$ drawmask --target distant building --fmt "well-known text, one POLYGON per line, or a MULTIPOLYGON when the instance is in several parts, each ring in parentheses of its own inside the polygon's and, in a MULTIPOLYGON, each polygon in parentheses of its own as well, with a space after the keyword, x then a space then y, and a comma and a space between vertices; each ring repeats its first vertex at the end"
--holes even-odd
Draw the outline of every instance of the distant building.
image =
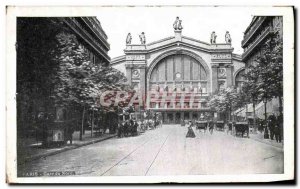
MULTIPOLYGON (((283 18, 280 16, 254 16, 250 24, 246 29, 244 33, 244 37, 241 44, 244 51, 242 55, 242 61, 245 62, 245 66, 246 72, 248 66, 253 64, 258 56, 260 56, 262 49, 262 45, 269 39, 271 34, 278 34, 282 39, 283 25, 283 18)), ((278 99, 273 99, 267 102, 267 115, 274 114, 279 114, 279 104, 278 99)), ((256 108, 256 116, 260 118, 264 119, 264 106, 263 102, 257 102, 256 108)), ((249 117, 253 117, 253 108, 249 106, 248 112, 249 117)), ((244 113, 245 111, 239 111, 244 113)))
POLYGON ((208 43, 182 35, 181 19, 177 21, 173 25, 175 35, 158 41, 144 44, 136 44, 126 43, 126 47, 124 51, 125 55, 112 59, 112 66, 122 71, 125 71, 129 84, 142 93, 145 98, 149 97, 147 92, 155 91, 159 93, 159 98, 154 102, 150 101, 149 104, 145 104, 143 108, 162 113, 163 123, 180 123, 181 119, 190 120, 198 120, 202 114, 213 112, 207 104, 209 96, 223 88, 239 85, 243 78, 240 74, 244 68, 244 64, 241 56, 233 53, 233 48, 231 45, 231 39, 228 34, 227 42, 216 43, 216 36, 214 32, 212 34, 212 42, 208 43), (167 100, 163 102, 162 95, 168 95, 167 100), (175 100, 172 101, 170 96, 175 94, 175 100))

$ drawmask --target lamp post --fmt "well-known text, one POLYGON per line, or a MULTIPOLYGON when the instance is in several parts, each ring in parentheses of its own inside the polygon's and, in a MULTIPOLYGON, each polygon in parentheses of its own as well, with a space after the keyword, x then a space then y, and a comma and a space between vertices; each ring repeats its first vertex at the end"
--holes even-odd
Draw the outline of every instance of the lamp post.
POLYGON ((96 106, 92 105, 92 119, 91 123, 92 121, 91 126, 91 139, 93 137, 93 133, 94 121, 94 107, 96 106))
POLYGON ((255 106, 257 102, 257 101, 254 97, 253 101, 253 105, 252 103, 253 107, 253 121, 254 133, 258 132, 257 131, 256 117, 256 113, 255 106))
POLYGON ((267 124, 267 105, 266 107, 267 103, 267 99, 265 96, 263 99, 264 107, 265 111, 264 109, 265 113, 264 112, 265 120, 265 125, 264 134, 264 138, 267 138, 265 139, 269 138, 269 134, 267 124))

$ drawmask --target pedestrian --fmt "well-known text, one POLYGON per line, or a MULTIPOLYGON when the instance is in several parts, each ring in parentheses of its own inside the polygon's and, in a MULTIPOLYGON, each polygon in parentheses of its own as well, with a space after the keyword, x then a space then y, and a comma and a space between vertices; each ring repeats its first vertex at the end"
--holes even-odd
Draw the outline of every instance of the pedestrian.
POLYGON ((126 138, 128 136, 128 132, 130 128, 130 124, 129 120, 126 120, 124 125, 123 128, 123 133, 126 138))
POLYGON ((133 127, 133 134, 134 136, 138 135, 138 130, 137 129, 139 125, 135 119, 133 127))
POLYGON ((274 115, 270 115, 268 118, 268 125, 270 132, 270 136, 271 140, 274 140, 274 129, 276 122, 275 124, 276 120, 276 117, 274 115))
POLYGON ((117 129, 118 134, 117 134, 120 139, 122 136, 122 132, 123 134, 122 129, 123 131, 123 127, 122 123, 118 123, 118 129, 117 127, 118 131, 117 129))
POLYGON ((274 128, 274 132, 273 130, 275 137, 277 143, 282 140, 279 139, 280 134, 279 127, 279 125, 278 124, 275 124, 274 128))
POLYGON ((185 126, 185 122, 182 118, 181 121, 181 126, 185 126))
POLYGON ((192 123, 190 120, 189 124, 188 131, 186 135, 186 138, 195 138, 195 134, 192 128, 192 123))
POLYGON ((209 130, 210 134, 213 134, 214 124, 212 120, 210 120, 209 123, 209 130))
POLYGON ((282 121, 282 117, 281 115, 276 118, 275 128, 274 126, 274 131, 276 142, 280 143, 281 141, 281 132, 283 123, 282 121))
POLYGON ((69 140, 71 145, 72 145, 73 139, 73 134, 75 130, 73 126, 74 125, 69 125, 67 129, 67 140, 69 140))
POLYGON ((227 135, 231 130, 232 132, 232 122, 227 122, 226 125, 226 131, 227 135))

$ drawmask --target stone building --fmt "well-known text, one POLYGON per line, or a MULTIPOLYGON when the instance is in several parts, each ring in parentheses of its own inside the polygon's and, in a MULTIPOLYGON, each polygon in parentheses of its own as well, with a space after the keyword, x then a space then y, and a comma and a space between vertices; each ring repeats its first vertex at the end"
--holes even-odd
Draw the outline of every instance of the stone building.
POLYGON ((108 52, 110 48, 110 46, 108 42, 107 41, 107 36, 103 29, 102 29, 101 25, 99 21, 96 17, 64 17, 66 18, 61 18, 65 24, 69 27, 78 38, 78 39, 81 44, 89 54, 93 63, 98 64, 103 63, 108 64, 110 61, 110 57, 108 56, 108 52))
POLYGON ((45 112, 53 114, 55 120, 67 119, 65 115, 73 109, 66 111, 66 107, 63 106, 59 107, 54 105, 52 96, 55 83, 52 78, 49 78, 51 73, 54 73, 53 62, 54 55, 50 54, 57 44, 56 35, 60 33, 67 33, 74 34, 77 40, 87 53, 94 64, 99 64, 108 65, 110 62, 110 58, 107 54, 110 48, 106 35, 96 17, 17 17, 17 41, 16 45, 17 55, 17 115, 18 133, 26 132, 36 126, 36 119, 45 112))
POLYGON ((125 55, 112 59, 112 66, 120 70, 126 70, 126 75, 129 84, 142 93, 144 99, 150 98, 152 91, 156 91, 159 95, 155 101, 147 101, 143 108, 162 113, 164 123, 179 123, 181 119, 191 119, 195 120, 207 112, 211 112, 210 108, 207 104, 208 97, 222 88, 240 85, 241 78, 240 74, 244 68, 241 56, 233 53, 233 48, 231 45, 231 39, 226 39, 226 41, 217 44, 213 32, 211 43, 208 43, 182 35, 182 28, 181 23, 175 21, 174 26, 174 35, 170 37, 149 43, 131 44, 131 40, 126 40, 125 55), (162 100, 165 94, 166 100, 162 100))
MULTIPOLYGON (((283 24, 283 20, 281 16, 254 16, 251 22, 244 32, 244 37, 241 43, 243 50, 244 48, 244 52, 242 55, 242 61, 245 62, 245 68, 247 72, 247 66, 255 64, 257 58, 262 52, 262 47, 265 42, 273 35, 278 35, 282 40, 283 24)), ((279 114, 279 101, 278 97, 273 99, 265 102, 267 107, 264 107, 264 102, 257 102, 255 110, 256 112, 256 116, 264 120, 265 108, 267 115, 274 114, 279 114)), ((253 106, 248 106, 247 111, 248 117, 253 117, 253 106)), ((240 112, 246 112, 245 111, 240 112)))

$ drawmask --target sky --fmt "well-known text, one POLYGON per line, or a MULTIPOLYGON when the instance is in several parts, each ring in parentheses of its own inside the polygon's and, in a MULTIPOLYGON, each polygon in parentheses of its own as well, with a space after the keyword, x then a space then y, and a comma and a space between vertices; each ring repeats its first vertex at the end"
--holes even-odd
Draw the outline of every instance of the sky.
POLYGON ((138 35, 142 32, 145 32, 146 38, 146 43, 148 43, 162 39, 167 37, 174 36, 174 30, 172 26, 177 16, 182 20, 182 27, 183 25, 182 35, 206 42, 209 42, 211 32, 215 30, 217 37, 217 43, 225 43, 225 32, 229 30, 232 40, 232 45, 234 49, 234 53, 242 54, 241 42, 243 38, 243 33, 252 20, 252 11, 254 10, 244 7, 197 7, 193 6, 185 7, 163 6, 165 7, 100 7, 97 13, 97 17, 108 37, 108 41, 110 45, 110 50, 108 54, 112 58, 119 56, 124 55, 126 35, 130 32, 132 36, 132 44, 140 44, 138 35))

